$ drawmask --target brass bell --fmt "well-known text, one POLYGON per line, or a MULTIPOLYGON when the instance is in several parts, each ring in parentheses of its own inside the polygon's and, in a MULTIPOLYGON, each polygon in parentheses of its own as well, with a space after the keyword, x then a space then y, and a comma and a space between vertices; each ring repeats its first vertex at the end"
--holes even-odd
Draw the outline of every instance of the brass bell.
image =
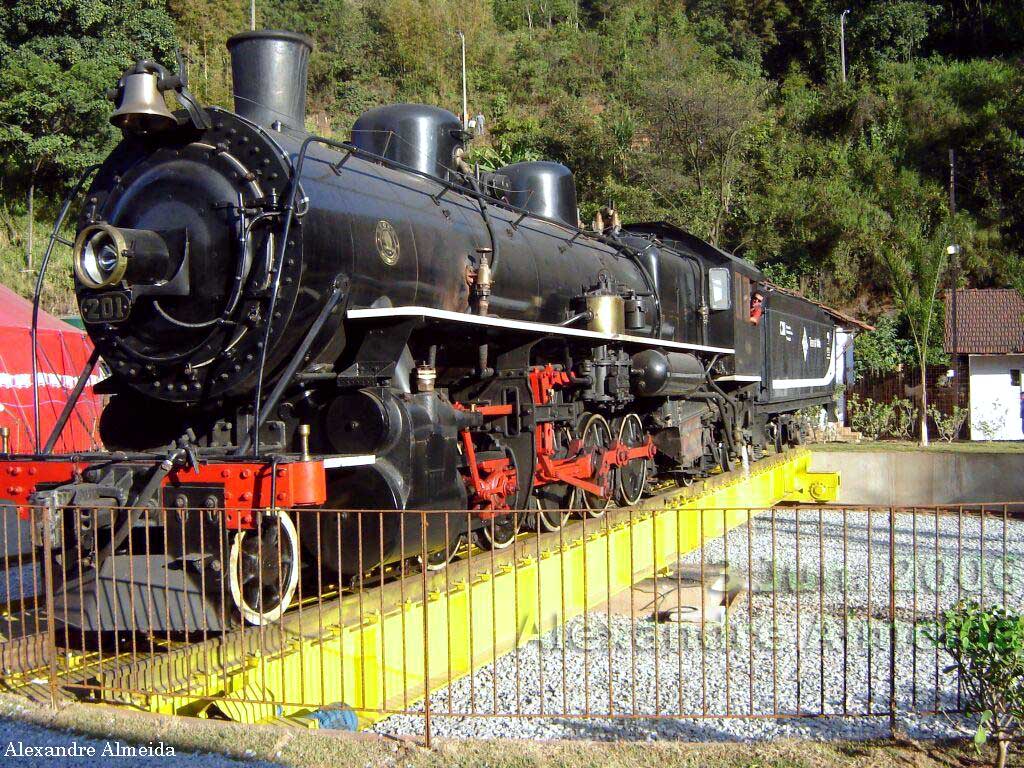
POLYGON ((177 125, 177 121, 168 109, 158 86, 157 74, 149 72, 129 74, 125 77, 117 108, 110 118, 111 123, 123 130, 138 134, 145 134, 166 129, 177 125))

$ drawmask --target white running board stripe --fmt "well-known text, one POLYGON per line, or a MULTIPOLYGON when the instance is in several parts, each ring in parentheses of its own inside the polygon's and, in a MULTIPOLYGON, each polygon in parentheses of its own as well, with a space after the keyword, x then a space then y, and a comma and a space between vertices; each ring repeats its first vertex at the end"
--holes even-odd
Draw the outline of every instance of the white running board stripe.
POLYGON ((801 388, 809 388, 823 386, 834 383, 836 374, 836 356, 833 351, 829 360, 829 366, 824 376, 819 378, 789 379, 779 379, 771 381, 771 389, 777 391, 801 388))
POLYGON ((409 317, 428 317, 434 319, 500 328, 522 330, 547 335, 556 335, 642 345, 652 347, 724 354, 734 354, 734 349, 730 348, 707 346, 621 334, 609 334, 593 331, 550 324, 516 320, 487 315, 483 316, 419 306, 357 309, 348 309, 347 316, 351 320, 382 318, 409 317))
POLYGON ((323 465, 325 469, 371 465, 375 464, 375 455, 370 454, 364 455, 347 455, 330 457, 323 459, 323 465))

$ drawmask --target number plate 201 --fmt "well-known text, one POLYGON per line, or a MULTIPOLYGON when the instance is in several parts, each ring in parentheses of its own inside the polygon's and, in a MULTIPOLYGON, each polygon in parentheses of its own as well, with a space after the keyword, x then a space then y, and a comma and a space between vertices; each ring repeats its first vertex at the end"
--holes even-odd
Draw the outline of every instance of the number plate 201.
POLYGON ((90 295, 82 299, 80 303, 80 309, 84 323, 116 323, 127 319, 131 310, 131 296, 125 291, 112 291, 103 293, 90 295))

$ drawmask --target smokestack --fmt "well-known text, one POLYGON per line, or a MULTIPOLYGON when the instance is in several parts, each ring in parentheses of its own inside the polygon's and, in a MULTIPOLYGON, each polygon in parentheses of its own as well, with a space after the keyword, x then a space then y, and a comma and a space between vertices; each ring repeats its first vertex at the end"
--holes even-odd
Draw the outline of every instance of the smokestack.
POLYGON ((268 126, 278 122, 287 127, 304 129, 308 64, 314 41, 305 35, 293 32, 274 30, 258 30, 235 35, 226 42, 231 58, 235 112, 246 119, 268 126))

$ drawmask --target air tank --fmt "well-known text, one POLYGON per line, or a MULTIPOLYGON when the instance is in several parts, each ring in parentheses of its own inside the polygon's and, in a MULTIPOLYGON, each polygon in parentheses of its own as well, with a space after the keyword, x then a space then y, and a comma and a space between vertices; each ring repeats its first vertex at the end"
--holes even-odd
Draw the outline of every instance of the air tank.
POLYGON ((705 371, 700 361, 694 355, 683 353, 665 353, 649 349, 635 354, 632 359, 631 370, 631 377, 634 393, 640 397, 654 397, 685 396, 697 390, 705 380, 705 371))

